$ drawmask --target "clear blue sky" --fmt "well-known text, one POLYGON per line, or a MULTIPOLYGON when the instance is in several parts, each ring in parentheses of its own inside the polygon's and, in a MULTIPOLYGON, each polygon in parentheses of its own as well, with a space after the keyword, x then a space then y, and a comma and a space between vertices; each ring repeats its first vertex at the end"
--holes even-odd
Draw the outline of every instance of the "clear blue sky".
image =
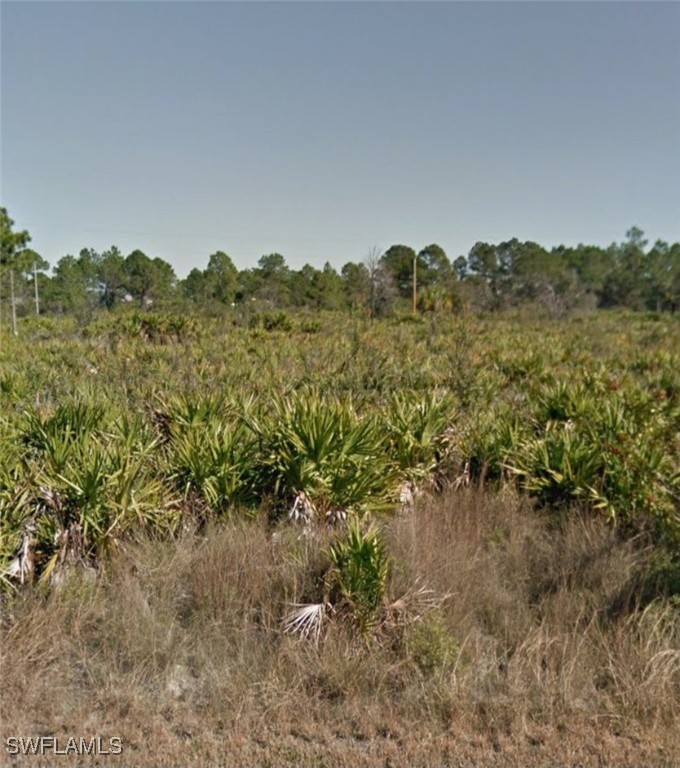
POLYGON ((61 256, 89 246, 101 251, 115 243, 125 254, 137 247, 171 262, 181 277, 219 248, 230 254, 239 268, 254 266, 261 255, 278 250, 292 267, 361 260, 372 246, 441 244, 453 260, 479 240, 495 242, 515 236, 548 245, 622 241, 629 226, 639 225, 650 239, 680 241, 680 3, 502 2, 334 2, 13 2, 2 0, 1 200, 18 227, 30 229, 34 246, 53 266, 61 256))

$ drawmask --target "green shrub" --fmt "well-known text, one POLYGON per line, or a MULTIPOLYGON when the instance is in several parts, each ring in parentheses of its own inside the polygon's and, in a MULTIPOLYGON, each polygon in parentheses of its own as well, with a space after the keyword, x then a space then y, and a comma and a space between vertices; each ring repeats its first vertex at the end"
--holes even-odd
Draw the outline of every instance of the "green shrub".
POLYGON ((405 476, 412 480, 421 480, 430 476, 436 469, 443 453, 443 443, 442 438, 446 429, 451 426, 455 409, 451 398, 432 393, 424 395, 408 390, 391 396, 384 412, 389 440, 389 451, 405 476))
POLYGON ((293 328, 292 322, 286 313, 282 311, 274 312, 267 311, 263 312, 258 312, 249 317, 248 324, 251 329, 262 329, 269 332, 275 331, 290 332, 293 328))
POLYGON ((251 427, 259 439, 262 461, 260 485, 264 489, 269 489, 281 500, 289 500, 302 491, 321 514, 338 510, 360 513, 388 509, 396 504, 398 473, 386 454, 385 435, 375 417, 358 417, 350 401, 321 396, 316 390, 309 390, 272 398, 273 409, 256 419, 250 418, 251 427))
POLYGON ((358 519, 352 519, 343 535, 330 544, 328 553, 332 564, 331 583, 339 589, 342 598, 350 608, 354 620, 360 632, 365 635, 374 627, 377 621, 379 608, 383 606, 387 590, 390 567, 390 560, 384 543, 377 529, 373 526, 364 527, 358 519))
POLYGON ((243 423, 235 422, 230 423, 217 420, 213 422, 190 422, 186 424, 177 423, 172 429, 172 437, 168 450, 169 474, 185 498, 194 494, 203 499, 213 512, 222 513, 231 508, 251 505, 255 501, 254 474, 257 459, 255 438, 252 433, 243 423))
POLYGON ((427 613, 418 621, 407 626, 403 641, 406 652, 423 674, 428 675, 447 672, 456 664, 460 651, 459 646, 448 630, 440 611, 432 611, 427 613))

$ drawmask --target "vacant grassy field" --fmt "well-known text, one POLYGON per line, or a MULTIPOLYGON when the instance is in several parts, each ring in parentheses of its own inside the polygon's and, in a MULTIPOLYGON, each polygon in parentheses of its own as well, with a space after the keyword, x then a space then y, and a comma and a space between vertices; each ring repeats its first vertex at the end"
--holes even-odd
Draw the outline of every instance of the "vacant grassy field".
POLYGON ((1 337, 0 360, 0 546, 2 649, 1 736, 121 737, 122 757, 8 757, 14 763, 174 765, 678 765, 680 703, 680 322, 676 317, 600 313, 557 323, 517 317, 400 319, 374 323, 346 317, 268 314, 199 320, 148 313, 103 316, 78 329, 72 321, 25 321, 20 338, 1 337))

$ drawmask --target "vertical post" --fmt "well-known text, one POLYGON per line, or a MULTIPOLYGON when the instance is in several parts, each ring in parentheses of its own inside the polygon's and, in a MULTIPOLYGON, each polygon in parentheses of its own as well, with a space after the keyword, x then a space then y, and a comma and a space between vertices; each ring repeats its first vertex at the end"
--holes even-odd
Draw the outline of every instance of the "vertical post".
POLYGON ((413 314, 415 315, 417 312, 417 255, 414 255, 413 264, 413 314))
POLYGON ((13 335, 18 336, 16 321, 16 302, 14 288, 14 276, 13 269, 10 269, 10 283, 11 305, 12 329, 13 335))
POLYGON ((35 304, 36 316, 40 315, 39 314, 39 295, 38 291, 37 270, 37 265, 34 261, 34 278, 35 300, 35 304))

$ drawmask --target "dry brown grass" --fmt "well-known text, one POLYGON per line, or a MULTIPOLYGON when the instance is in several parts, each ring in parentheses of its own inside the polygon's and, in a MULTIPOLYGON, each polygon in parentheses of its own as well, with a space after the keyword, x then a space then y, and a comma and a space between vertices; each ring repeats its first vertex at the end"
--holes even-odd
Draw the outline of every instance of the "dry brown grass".
MULTIPOLYGON (((449 596, 439 609, 411 627, 390 630, 368 645, 349 635, 341 624, 331 625, 318 649, 280 631, 287 604, 312 599, 323 565, 318 543, 309 543, 286 525, 273 535, 262 521, 221 524, 201 533, 187 532, 176 542, 142 542, 126 547, 96 582, 77 576, 52 595, 27 594, 5 610, 3 632, 1 736, 121 736, 125 747, 122 757, 99 757, 99 764, 379 766, 442 765, 680 765, 680 620, 669 605, 635 606, 648 555, 630 543, 622 543, 602 524, 576 516, 564 527, 549 526, 514 497, 463 491, 421 502, 416 512, 390 520, 385 532, 395 563, 390 596, 395 600, 417 582, 449 596)), ((25 758, 9 763, 75 764, 73 757, 25 758)))

